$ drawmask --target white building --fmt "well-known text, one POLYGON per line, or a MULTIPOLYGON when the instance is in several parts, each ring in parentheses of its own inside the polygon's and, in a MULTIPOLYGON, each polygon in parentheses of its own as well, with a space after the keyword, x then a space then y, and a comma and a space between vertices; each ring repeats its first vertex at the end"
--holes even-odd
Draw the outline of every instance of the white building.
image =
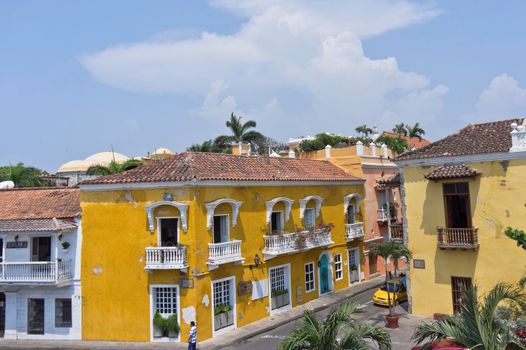
POLYGON ((0 190, 0 332, 5 338, 18 339, 81 339, 81 296, 80 273, 81 234, 79 190, 75 188, 44 188, 40 189, 18 189, 0 190))

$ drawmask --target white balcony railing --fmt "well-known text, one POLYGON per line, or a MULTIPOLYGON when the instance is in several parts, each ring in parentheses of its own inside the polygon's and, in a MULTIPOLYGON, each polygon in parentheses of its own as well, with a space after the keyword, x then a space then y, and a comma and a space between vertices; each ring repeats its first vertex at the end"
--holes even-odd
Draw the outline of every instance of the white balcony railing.
POLYGON ((364 226, 363 222, 357 222, 359 223, 346 224, 345 227, 345 239, 349 241, 355 239, 359 239, 364 237, 364 226))
POLYGON ((386 209, 378 209, 377 212, 377 220, 380 222, 386 222, 388 219, 388 213, 386 209))
POLYGON ((292 253, 310 249, 329 245, 333 243, 331 239, 331 233, 330 229, 315 229, 315 230, 264 236, 265 247, 263 251, 264 255, 273 256, 283 254, 292 253))
POLYGON ((146 269, 183 269, 188 267, 186 256, 186 246, 179 246, 175 247, 146 247, 146 269))
POLYGON ((1 272, 0 277, 0 282, 19 283, 51 283, 73 278, 73 265, 70 259, 69 261, 41 262, 6 262, 0 263, 0 268, 1 272))
POLYGON ((208 264, 215 265, 232 262, 240 261, 244 260, 241 254, 241 240, 234 240, 229 242, 217 243, 209 243, 209 253, 208 264))

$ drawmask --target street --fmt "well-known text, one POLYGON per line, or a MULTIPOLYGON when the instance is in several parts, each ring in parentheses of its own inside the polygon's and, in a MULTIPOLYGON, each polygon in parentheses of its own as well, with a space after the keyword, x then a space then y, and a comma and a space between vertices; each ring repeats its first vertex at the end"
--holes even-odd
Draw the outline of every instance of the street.
MULTIPOLYGON (((296 320, 268 332, 247 340, 240 342, 233 346, 224 349, 249 350, 265 350, 276 349, 282 341, 296 326, 300 320, 296 320)), ((363 306, 362 312, 356 314, 355 319, 359 320, 363 320, 381 327, 385 327, 383 315, 388 312, 387 308, 377 306, 370 303, 375 290, 371 290, 360 294, 353 298, 363 306)), ((390 333, 393 346, 393 350, 408 350, 411 346, 410 338, 415 326, 422 320, 411 315, 400 317, 400 328, 393 330, 385 328, 390 333)), ((397 307, 397 312, 403 314, 407 313, 407 303, 403 303, 402 305, 397 307)), ((319 319, 326 317, 330 310, 329 308, 316 313, 319 319)))

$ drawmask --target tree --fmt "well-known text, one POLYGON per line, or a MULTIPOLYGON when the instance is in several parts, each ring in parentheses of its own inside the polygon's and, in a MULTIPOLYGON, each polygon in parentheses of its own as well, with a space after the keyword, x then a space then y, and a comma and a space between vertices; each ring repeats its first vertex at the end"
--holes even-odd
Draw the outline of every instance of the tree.
POLYGON ((197 152, 205 152, 222 153, 226 153, 230 152, 231 148, 225 148, 224 146, 216 144, 213 140, 207 140, 200 144, 194 144, 187 148, 188 151, 197 152))
POLYGON ((407 125, 406 124, 407 134, 406 136, 409 136, 409 138, 417 138, 420 140, 422 140, 422 136, 425 135, 425 131, 419 126, 419 122, 416 122, 413 126, 407 125))
MULTIPOLYGON (((398 259, 404 256, 408 259, 412 256, 408 248, 403 244, 398 242, 392 241, 387 241, 387 242, 373 246, 370 251, 375 255, 383 258, 386 263, 389 258, 396 259, 396 265, 398 262, 398 259)), ((388 297, 389 313, 390 316, 394 314, 394 303, 395 302, 391 303, 391 294, 388 287, 389 275, 388 266, 385 262, 385 270, 387 293, 388 297)), ((395 275, 396 273, 396 266, 395 264, 395 275)))
POLYGON ((375 142, 378 144, 379 143, 385 143, 388 147, 388 148, 392 150, 398 154, 400 154, 404 152, 408 149, 408 145, 406 140, 400 137, 392 137, 384 135, 382 135, 377 138, 375 142))
POLYGON ((255 128, 257 124, 254 120, 250 120, 244 123, 241 123, 242 116, 237 117, 233 112, 230 117, 230 120, 226 121, 226 125, 231 131, 233 135, 223 135, 219 136, 214 140, 217 145, 229 146, 228 145, 233 142, 246 142, 255 145, 259 142, 261 142, 265 139, 264 135, 254 130, 248 130, 252 128, 255 128))
POLYGON ((500 321, 496 314, 497 306, 501 303, 526 307, 526 296, 520 288, 507 284, 500 283, 485 295, 483 299, 478 298, 477 287, 468 288, 463 291, 462 303, 459 314, 431 323, 424 323, 418 326, 412 338, 417 344, 425 344, 424 349, 429 349, 434 341, 445 339, 454 339, 457 343, 470 349, 500 350, 511 349, 525 349, 518 341, 511 328, 505 323, 500 321))
POLYGON ((401 124, 395 124, 395 127, 391 130, 400 136, 407 136, 408 132, 404 123, 399 123, 401 124))
POLYGON ((506 227, 508 228, 505 231, 506 236, 507 236, 517 242, 517 246, 522 248, 522 249, 526 250, 526 233, 522 230, 518 229, 514 229, 510 227, 506 227))
POLYGON ((89 175, 95 175, 100 176, 116 174, 125 171, 141 166, 142 162, 139 160, 134 159, 130 159, 122 163, 118 163, 113 160, 110 162, 108 166, 98 165, 91 166, 87 169, 86 174, 89 175))
POLYGON ((389 334, 384 330, 376 326, 354 320, 352 316, 358 311, 359 304, 355 301, 350 300, 332 309, 323 323, 319 321, 312 310, 306 310, 298 328, 290 333, 279 346, 279 350, 317 350, 372 349, 370 342, 376 343, 379 349, 386 350, 391 348, 391 342, 389 334))
POLYGON ((364 125, 359 126, 355 128, 355 131, 358 133, 362 134, 366 137, 373 133, 373 129, 372 129, 368 127, 364 123, 364 125))
POLYGON ((17 165, 11 166, 12 165, 0 167, 0 182, 5 181, 13 181, 16 187, 41 187, 46 186, 46 182, 41 178, 42 172, 41 170, 34 167, 26 166, 22 163, 18 163, 17 165))

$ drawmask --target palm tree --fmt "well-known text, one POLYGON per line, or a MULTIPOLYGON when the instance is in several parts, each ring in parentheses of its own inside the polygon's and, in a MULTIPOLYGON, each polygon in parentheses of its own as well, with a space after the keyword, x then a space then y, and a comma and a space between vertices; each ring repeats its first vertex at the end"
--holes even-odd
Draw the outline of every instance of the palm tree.
POLYGON ((412 256, 411 252, 407 247, 406 245, 399 243, 396 242, 396 245, 394 250, 391 255, 391 257, 393 260, 394 272, 394 276, 397 277, 398 263, 401 258, 405 258, 407 261, 412 258, 410 257, 412 256))
POLYGON ((404 123, 399 123, 401 124, 395 124, 395 127, 391 130, 400 136, 407 136, 408 132, 404 123))
POLYGON ((229 120, 226 122, 226 126, 232 131, 232 135, 224 135, 218 136, 215 140, 215 144, 226 146, 232 142, 246 142, 251 143, 255 145, 265 139, 264 135, 254 130, 248 130, 256 127, 256 123, 254 120, 250 120, 244 123, 240 123, 242 118, 240 115, 239 117, 232 113, 229 120))
POLYGON ((389 314, 390 316, 394 314, 394 303, 395 302, 391 303, 391 294, 388 287, 389 277, 388 265, 387 262, 389 258, 398 259, 403 256, 411 256, 410 252, 404 244, 398 242, 392 241, 387 241, 387 242, 373 246, 370 251, 374 255, 382 257, 384 259, 386 282, 388 300, 389 314))
POLYGON ((417 138, 420 140, 422 140, 422 136, 425 135, 425 131, 419 126, 419 122, 417 122, 413 125, 415 126, 406 125, 407 132, 407 136, 408 136, 411 138, 417 138))
POLYGON ((91 166, 87 169, 86 174, 89 175, 93 175, 100 176, 116 174, 125 171, 138 167, 142 165, 142 161, 135 159, 130 159, 122 163, 118 163, 112 159, 108 166, 98 165, 91 166))
POLYGON ((290 333, 279 346, 279 350, 317 350, 372 349, 370 342, 376 343, 379 349, 386 350, 391 348, 391 342, 389 334, 385 330, 370 324, 359 322, 353 319, 353 313, 357 313, 359 304, 355 301, 350 300, 344 303, 339 306, 332 309, 323 323, 319 321, 312 310, 306 310, 298 328, 290 333))
POLYGON ((364 134, 365 137, 367 137, 371 134, 373 133, 373 129, 372 129, 368 127, 364 123, 364 125, 359 126, 355 128, 355 131, 358 133, 364 134))
POLYGON ((453 316, 431 323, 425 323, 418 326, 411 339, 418 344, 426 344, 423 348, 430 348, 434 341, 445 339, 454 339, 458 344, 471 349, 499 350, 512 349, 525 349, 518 341, 509 326, 499 320, 496 314, 497 306, 501 303, 517 305, 521 307, 526 307, 526 296, 521 288, 507 284, 499 283, 481 299, 478 298, 476 286, 464 290, 460 312, 453 316))
POLYGON ((41 179, 42 171, 34 167, 30 167, 26 166, 22 163, 19 163, 13 166, 12 165, 0 167, 0 182, 5 181, 13 181, 16 187, 39 187, 46 186, 45 181, 41 179))
POLYGON ((212 140, 207 140, 200 144, 193 144, 189 147, 187 149, 188 151, 197 152, 214 152, 217 147, 214 143, 214 141, 212 140))

